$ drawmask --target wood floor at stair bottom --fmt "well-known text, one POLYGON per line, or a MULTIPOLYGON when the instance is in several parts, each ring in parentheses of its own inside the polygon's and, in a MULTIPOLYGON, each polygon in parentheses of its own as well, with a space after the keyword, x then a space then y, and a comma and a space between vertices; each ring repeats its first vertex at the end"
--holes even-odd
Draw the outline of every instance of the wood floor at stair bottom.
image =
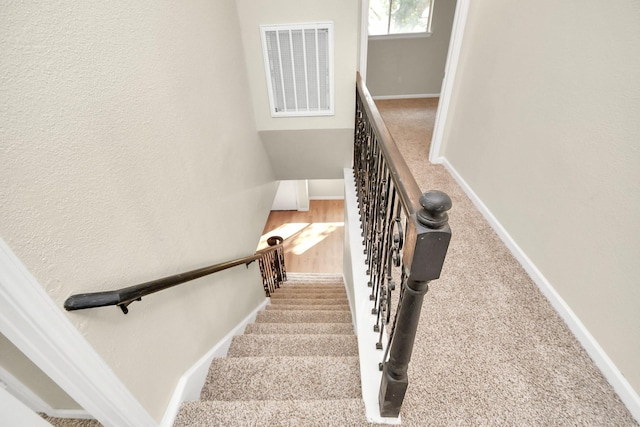
POLYGON ((258 314, 254 323, 247 326, 244 335, 234 337, 226 358, 213 359, 199 402, 184 402, 174 426, 216 425, 233 426, 324 426, 367 425, 361 395, 357 343, 344 287, 335 276, 307 275, 293 275, 293 280, 285 284, 272 295, 270 306, 258 314))

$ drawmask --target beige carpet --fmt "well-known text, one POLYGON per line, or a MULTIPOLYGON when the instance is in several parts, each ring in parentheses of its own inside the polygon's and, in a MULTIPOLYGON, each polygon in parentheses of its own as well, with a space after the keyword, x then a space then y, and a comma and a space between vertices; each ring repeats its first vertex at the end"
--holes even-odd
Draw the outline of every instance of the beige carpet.
POLYGON ((360 383, 358 351, 345 291, 340 275, 313 275, 290 273, 288 282, 272 295, 272 305, 258 314, 255 322, 246 328, 244 335, 234 337, 226 358, 213 359, 200 401, 183 403, 175 422, 175 426, 343 426, 366 424, 360 383))
POLYGON ((441 279, 433 282, 426 296, 409 372, 409 387, 401 415, 405 426, 491 425, 546 426, 633 426, 637 424, 567 327, 461 189, 442 166, 429 164, 427 160, 437 99, 377 101, 379 109, 422 190, 438 189, 447 192, 453 200, 453 207, 449 215, 453 236, 441 279))

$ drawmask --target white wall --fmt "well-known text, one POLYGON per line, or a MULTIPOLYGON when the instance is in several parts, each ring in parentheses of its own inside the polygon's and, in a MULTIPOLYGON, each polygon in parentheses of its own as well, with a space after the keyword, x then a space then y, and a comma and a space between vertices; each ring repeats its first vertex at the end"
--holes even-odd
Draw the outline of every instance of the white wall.
POLYGON ((481 2, 471 2, 449 116, 446 125, 443 155, 484 203, 601 346, 636 392, 640 392, 640 251, 640 195, 638 191, 640 151, 640 3, 633 0, 610 2, 569 0, 561 2, 545 0, 535 2, 489 0, 481 2))
POLYGON ((367 72, 366 84, 372 96, 398 97, 416 95, 434 95, 440 93, 456 4, 456 0, 435 0, 432 23, 432 33, 431 37, 411 38, 370 38, 368 43, 367 72))
MULTIPOLYGON (((256 130, 235 2, 227 0, 214 2, 197 1, 186 4, 144 1, 122 7, 107 3, 5 3, 0 14, 0 206, 0 233, 60 308, 72 293, 115 289, 254 253, 276 189, 270 164, 256 130)), ((147 297, 131 306, 127 316, 114 307, 67 313, 69 318, 156 420, 160 420, 180 375, 264 299, 257 270, 241 268, 200 279, 185 286, 147 297)))
POLYGON ((343 199, 345 198, 344 185, 344 179, 334 179, 330 180, 309 180, 308 186, 309 188, 309 198, 313 200, 320 200, 343 199))

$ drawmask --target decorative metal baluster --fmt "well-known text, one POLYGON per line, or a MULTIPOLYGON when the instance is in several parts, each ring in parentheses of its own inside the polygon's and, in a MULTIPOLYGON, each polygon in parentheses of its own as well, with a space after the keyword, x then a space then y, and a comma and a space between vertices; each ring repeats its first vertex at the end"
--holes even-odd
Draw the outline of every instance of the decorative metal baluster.
MULTIPOLYGON (((395 187, 393 187, 390 173, 387 167, 384 180, 383 179, 384 186, 381 190, 381 196, 382 202, 379 213, 382 223, 380 246, 381 255, 377 262, 379 273, 379 288, 376 295, 376 314, 378 314, 374 327, 374 331, 379 331, 380 323, 383 319, 384 306, 386 299, 386 294, 388 293, 387 268, 387 260, 389 253, 391 243, 391 239, 389 232, 393 218, 393 214, 395 199, 395 187)), ((381 344, 376 346, 381 349, 381 344)))
POLYGON ((381 275, 380 260, 382 259, 384 248, 384 225, 385 219, 384 212, 384 206, 386 202, 384 192, 384 184, 387 177, 386 173, 387 169, 381 152, 378 153, 378 166, 376 170, 376 175, 373 190, 376 196, 372 204, 372 215, 371 220, 372 224, 372 247, 369 256, 371 260, 369 268, 370 280, 372 284, 372 293, 369 300, 375 301, 372 310, 372 314, 377 314, 378 308, 378 296, 380 291, 381 281, 381 275))
MULTIPOLYGON (((386 276, 385 291, 381 303, 381 314, 378 319, 378 321, 374 327, 374 331, 379 332, 379 337, 376 346, 377 349, 383 349, 383 330, 385 325, 389 323, 391 307, 391 294, 395 287, 392 281, 393 267, 400 267, 401 252, 404 239, 403 230, 401 223, 401 205, 398 200, 397 204, 392 204, 388 214, 390 223, 387 244, 387 256, 384 260, 385 272, 386 276), (397 229, 397 233, 393 232, 397 229)), ((393 196, 395 201, 395 190, 393 196)))

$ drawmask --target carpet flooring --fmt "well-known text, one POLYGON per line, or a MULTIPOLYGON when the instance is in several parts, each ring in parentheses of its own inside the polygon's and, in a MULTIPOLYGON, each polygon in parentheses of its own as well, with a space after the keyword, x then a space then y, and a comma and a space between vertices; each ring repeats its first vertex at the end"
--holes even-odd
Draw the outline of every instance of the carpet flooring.
POLYGON ((288 281, 272 294, 271 305, 257 315, 255 322, 246 328, 243 335, 234 337, 226 358, 217 358, 213 360, 199 401, 183 403, 175 421, 174 427, 201 426, 334 426, 366 425, 360 382, 358 350, 345 290, 341 275, 331 275, 290 273, 288 281))
POLYGON ((476 426, 512 425, 525 426, 630 426, 638 425, 566 325, 455 181, 441 165, 430 164, 427 159, 438 99, 383 100, 376 103, 382 116, 422 191, 434 189, 447 192, 454 202, 449 215, 453 236, 441 278, 431 283, 424 303, 409 371, 409 385, 401 416, 405 426, 446 426, 453 425, 476 426))

